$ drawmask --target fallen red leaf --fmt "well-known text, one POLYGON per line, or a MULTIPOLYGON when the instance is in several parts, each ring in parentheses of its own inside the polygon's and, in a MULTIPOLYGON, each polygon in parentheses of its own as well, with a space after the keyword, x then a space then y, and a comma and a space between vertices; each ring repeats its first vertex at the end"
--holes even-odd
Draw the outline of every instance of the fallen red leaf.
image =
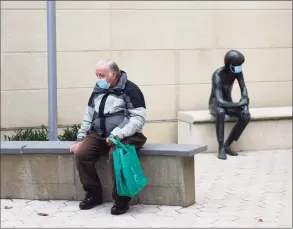
POLYGON ((259 218, 261 219, 258 219, 258 222, 263 222, 263 219, 259 218))

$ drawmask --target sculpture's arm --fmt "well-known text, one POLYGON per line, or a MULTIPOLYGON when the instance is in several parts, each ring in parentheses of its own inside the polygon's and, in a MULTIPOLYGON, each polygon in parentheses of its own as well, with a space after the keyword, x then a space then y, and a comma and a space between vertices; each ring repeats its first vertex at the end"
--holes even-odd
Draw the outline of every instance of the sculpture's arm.
POLYGON ((236 103, 227 101, 223 99, 221 83, 220 76, 217 74, 216 74, 213 79, 214 89, 215 91, 215 95, 218 106, 225 108, 232 108, 244 106, 244 105, 246 105, 241 102, 236 103))
POLYGON ((240 88, 241 94, 241 98, 240 103, 241 101, 246 102, 245 110, 248 110, 249 100, 248 93, 245 83, 243 76, 242 72, 237 78, 238 83, 240 88))
POLYGON ((238 82, 241 92, 241 97, 243 98, 247 98, 248 100, 248 93, 245 83, 242 72, 237 78, 238 82))

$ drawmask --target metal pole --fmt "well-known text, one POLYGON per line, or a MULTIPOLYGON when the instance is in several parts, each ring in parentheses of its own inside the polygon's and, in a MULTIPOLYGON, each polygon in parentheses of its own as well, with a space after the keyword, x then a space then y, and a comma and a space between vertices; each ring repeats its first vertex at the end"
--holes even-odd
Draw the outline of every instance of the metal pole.
POLYGON ((47 38, 48 60, 48 115, 49 137, 49 141, 57 141, 57 72, 56 49, 56 2, 51 0, 47 0, 47 38))

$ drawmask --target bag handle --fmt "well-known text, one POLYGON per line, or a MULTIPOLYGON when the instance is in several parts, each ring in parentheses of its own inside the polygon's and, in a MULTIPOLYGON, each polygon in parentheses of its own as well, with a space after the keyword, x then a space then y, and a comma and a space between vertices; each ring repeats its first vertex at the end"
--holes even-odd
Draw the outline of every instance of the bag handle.
POLYGON ((113 142, 113 144, 124 149, 124 150, 126 154, 127 150, 125 146, 123 145, 125 144, 123 144, 118 140, 114 138, 111 136, 109 136, 108 139, 113 142))

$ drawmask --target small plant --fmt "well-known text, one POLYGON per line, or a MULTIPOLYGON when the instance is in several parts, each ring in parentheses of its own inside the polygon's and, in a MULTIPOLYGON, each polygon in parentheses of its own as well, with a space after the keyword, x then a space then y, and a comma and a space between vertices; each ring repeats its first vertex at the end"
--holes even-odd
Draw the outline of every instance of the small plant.
POLYGON ((40 129, 35 129, 31 128, 18 130, 14 130, 14 132, 17 134, 10 136, 4 135, 4 140, 7 141, 48 141, 48 129, 43 124, 40 129))
POLYGON ((60 141, 75 141, 77 137, 78 131, 80 129, 80 125, 72 125, 74 126, 65 129, 62 135, 59 135, 58 138, 60 141))
MULTIPOLYGON (((48 132, 49 134, 48 127, 47 127, 43 125, 42 124, 41 128, 35 129, 31 128, 18 130, 13 131, 17 134, 9 136, 5 135, 4 136, 4 140, 7 141, 49 141, 48 132)), ((59 141, 75 141, 77 137, 78 131, 80 127, 80 125, 74 125, 71 127, 67 127, 69 128, 64 129, 63 133, 58 136, 59 141)))

